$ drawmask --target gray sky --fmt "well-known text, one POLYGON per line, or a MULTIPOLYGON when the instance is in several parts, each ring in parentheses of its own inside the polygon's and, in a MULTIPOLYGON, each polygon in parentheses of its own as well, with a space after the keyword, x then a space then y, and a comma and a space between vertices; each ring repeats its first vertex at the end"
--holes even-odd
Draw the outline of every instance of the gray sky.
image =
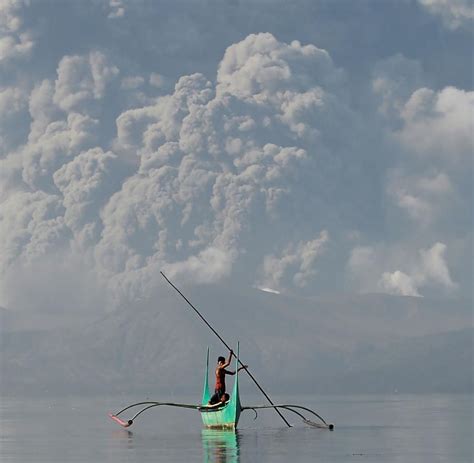
POLYGON ((0 0, 0 304, 6 307, 84 310, 116 306, 148 296, 155 291, 160 269, 181 282, 209 283, 230 282, 307 295, 329 292, 378 292, 397 295, 467 297, 472 294, 472 136, 474 93, 472 89, 472 5, 467 0, 333 1, 88 1, 76 2, 0 0))

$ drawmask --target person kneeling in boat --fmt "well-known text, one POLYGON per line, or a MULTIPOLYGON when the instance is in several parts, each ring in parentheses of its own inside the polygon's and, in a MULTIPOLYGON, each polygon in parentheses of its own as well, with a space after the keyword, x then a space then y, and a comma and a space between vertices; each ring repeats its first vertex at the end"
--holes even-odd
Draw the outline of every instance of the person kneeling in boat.
POLYGON ((224 405, 230 400, 230 396, 228 393, 224 393, 221 397, 220 400, 214 403, 211 403, 211 399, 205 407, 209 409, 218 408, 224 405))
MULTIPOLYGON (((216 379, 214 395, 210 399, 208 403, 210 405, 214 405, 214 406, 222 404, 229 400, 229 396, 226 392, 225 375, 235 375, 236 371, 227 370, 226 368, 231 364, 233 353, 232 349, 227 360, 223 357, 219 355, 217 366, 215 372, 216 379)), ((237 372, 243 369, 248 367, 246 364, 238 368, 237 372)))

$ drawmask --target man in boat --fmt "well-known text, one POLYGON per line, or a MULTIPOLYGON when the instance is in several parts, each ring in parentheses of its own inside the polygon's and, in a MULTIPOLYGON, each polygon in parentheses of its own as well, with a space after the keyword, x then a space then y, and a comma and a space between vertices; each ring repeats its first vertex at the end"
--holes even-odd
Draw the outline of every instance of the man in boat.
MULTIPOLYGON (((236 371, 227 370, 226 368, 231 364, 232 356, 234 355, 231 349, 227 360, 222 356, 218 356, 218 361, 215 372, 216 380, 214 394, 209 401, 209 405, 214 405, 224 403, 229 400, 229 396, 226 392, 225 375, 235 375, 236 371)), ((243 369, 248 367, 246 364, 238 368, 237 372, 243 369)))
POLYGON ((212 403, 210 399, 206 407, 209 408, 218 408, 224 404, 225 404, 230 400, 230 396, 228 393, 224 393, 219 401, 212 403))

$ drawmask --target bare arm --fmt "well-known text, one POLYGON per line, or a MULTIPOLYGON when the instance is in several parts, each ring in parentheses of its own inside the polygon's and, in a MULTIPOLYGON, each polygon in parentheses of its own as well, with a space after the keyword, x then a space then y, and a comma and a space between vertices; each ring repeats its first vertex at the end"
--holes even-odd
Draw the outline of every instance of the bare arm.
MULTIPOLYGON (((225 374, 231 375, 235 375, 236 371, 228 370, 224 370, 225 372, 225 374)), ((237 371, 239 371, 243 369, 247 369, 248 367, 248 365, 244 365, 240 367, 239 367, 237 371)))
MULTIPOLYGON (((224 368, 228 367, 231 363, 233 354, 233 350, 230 350, 229 356, 226 362, 223 366, 222 368, 224 368)), ((235 372, 234 373, 235 375, 235 372)))

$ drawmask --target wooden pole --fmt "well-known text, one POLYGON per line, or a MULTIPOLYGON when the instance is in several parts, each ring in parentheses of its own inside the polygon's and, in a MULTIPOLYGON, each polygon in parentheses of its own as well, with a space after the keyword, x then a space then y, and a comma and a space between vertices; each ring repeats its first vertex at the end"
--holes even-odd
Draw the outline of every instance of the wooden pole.
MULTIPOLYGON (((164 279, 174 288, 201 319, 210 329, 218 338, 229 351, 232 350, 222 337, 218 333, 208 322, 196 308, 184 295, 166 276, 163 272, 160 272, 164 279)), ((271 405, 274 406, 274 404, 268 395, 259 384, 252 374, 248 370, 247 368, 243 368, 246 372, 271 405)), ((288 427, 292 427, 291 426, 279 410, 276 408, 274 408, 288 427)), ((239 358, 238 362, 241 366, 245 366, 244 365, 239 358)))

